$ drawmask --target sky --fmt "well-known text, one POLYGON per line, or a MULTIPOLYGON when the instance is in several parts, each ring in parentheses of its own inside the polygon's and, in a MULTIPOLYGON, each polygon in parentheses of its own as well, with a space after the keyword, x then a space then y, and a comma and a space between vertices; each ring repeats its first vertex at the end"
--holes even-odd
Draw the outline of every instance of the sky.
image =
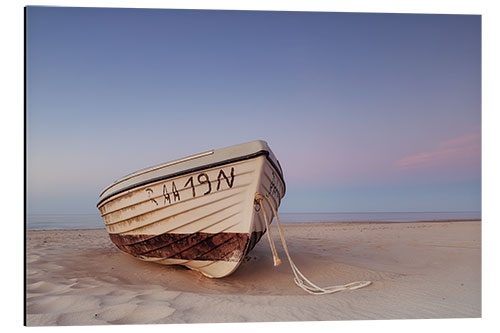
POLYGON ((100 191, 115 180, 135 170, 201 152, 257 139, 266 140, 282 165, 287 186, 287 192, 280 208, 280 212, 324 212, 481 211, 481 17, 477 15, 384 14, 242 11, 217 11, 42 7, 28 7, 26 15, 26 70, 27 214, 97 213, 96 205, 100 191))

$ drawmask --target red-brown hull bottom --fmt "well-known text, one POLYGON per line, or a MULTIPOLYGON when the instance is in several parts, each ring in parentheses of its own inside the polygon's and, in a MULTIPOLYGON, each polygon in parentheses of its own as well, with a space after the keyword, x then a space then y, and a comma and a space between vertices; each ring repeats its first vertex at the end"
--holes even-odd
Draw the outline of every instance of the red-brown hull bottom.
POLYGON ((122 251, 131 255, 138 257, 165 259, 198 260, 221 261, 239 261, 254 248, 255 244, 259 241, 264 232, 240 233, 220 233, 214 234, 197 232, 199 233, 179 234, 168 233, 157 235, 130 235, 110 234, 111 241, 122 251))

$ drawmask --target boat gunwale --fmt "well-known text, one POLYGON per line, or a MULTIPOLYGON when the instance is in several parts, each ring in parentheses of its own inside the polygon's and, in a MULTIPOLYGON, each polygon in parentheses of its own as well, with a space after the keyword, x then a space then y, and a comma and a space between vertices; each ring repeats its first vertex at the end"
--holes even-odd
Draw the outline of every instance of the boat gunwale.
MULTIPOLYGON (((145 185, 156 182, 176 177, 206 169, 220 166, 241 161, 250 159, 265 155, 267 160, 272 166, 278 174, 283 185, 283 191, 282 198, 286 192, 286 186, 282 172, 280 167, 276 165, 270 156, 270 152, 267 150, 260 150, 260 151, 246 155, 241 156, 200 166, 161 176, 148 179, 144 181, 127 186, 121 189, 111 193, 100 199, 96 206, 98 208, 107 200, 118 194, 120 194, 136 187, 144 186, 145 185)), ((112 186, 107 188, 112 188, 112 186)))

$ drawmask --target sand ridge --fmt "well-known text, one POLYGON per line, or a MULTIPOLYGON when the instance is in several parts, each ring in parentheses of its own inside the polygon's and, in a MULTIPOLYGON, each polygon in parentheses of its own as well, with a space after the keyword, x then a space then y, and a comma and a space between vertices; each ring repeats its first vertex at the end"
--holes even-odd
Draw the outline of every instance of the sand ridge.
POLYGON ((284 228, 290 253, 298 268, 317 285, 326 286, 360 280, 372 280, 373 284, 362 289, 318 296, 309 295, 295 285, 292 274, 279 240, 276 225, 272 226, 278 252, 283 262, 280 266, 274 267, 270 250, 265 238, 261 240, 234 274, 222 279, 209 279, 196 272, 177 266, 166 266, 141 261, 122 253, 113 245, 104 229, 28 231, 26 240, 27 286, 26 314, 28 326, 67 325, 172 323, 191 323, 375 319, 457 318, 481 316, 481 221, 462 221, 457 222, 379 223, 315 223, 285 224, 284 228))

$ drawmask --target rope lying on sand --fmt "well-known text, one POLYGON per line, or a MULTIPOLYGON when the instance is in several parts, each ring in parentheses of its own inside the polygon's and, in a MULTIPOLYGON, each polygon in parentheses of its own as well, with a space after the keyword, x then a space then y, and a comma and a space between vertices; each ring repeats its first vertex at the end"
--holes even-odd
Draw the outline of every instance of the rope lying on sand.
POLYGON ((274 266, 280 265, 281 261, 278 256, 274 242, 271 236, 271 231, 269 227, 273 217, 276 217, 279 232, 283 247, 291 267, 296 285, 311 294, 317 295, 335 293, 344 290, 352 290, 361 288, 370 285, 372 281, 358 281, 336 286, 325 287, 323 288, 316 285, 306 278, 299 270, 294 263, 288 251, 284 234, 277 212, 269 197, 258 192, 256 192, 255 199, 261 208, 266 225, 269 243, 273 254, 274 266), (266 212, 263 205, 263 200, 265 200, 271 209, 273 215, 269 221, 268 220, 266 212))

